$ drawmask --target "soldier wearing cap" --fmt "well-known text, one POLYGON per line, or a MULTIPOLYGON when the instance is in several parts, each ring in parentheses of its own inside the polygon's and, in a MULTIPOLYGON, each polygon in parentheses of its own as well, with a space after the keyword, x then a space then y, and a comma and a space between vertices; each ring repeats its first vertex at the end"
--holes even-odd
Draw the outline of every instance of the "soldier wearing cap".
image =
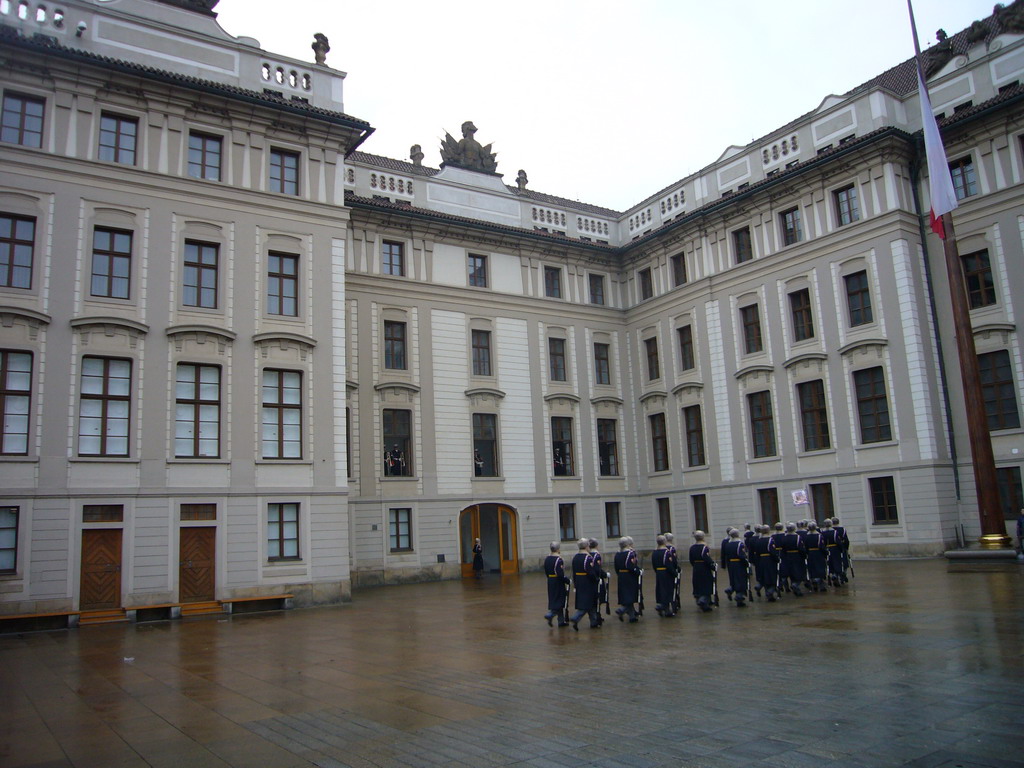
POLYGON ((544 568, 547 577, 548 605, 548 611, 544 617, 547 621, 549 626, 552 626, 552 619, 557 616, 559 627, 567 626, 566 605, 570 579, 565 575, 564 562, 560 554, 560 542, 553 540, 550 544, 550 555, 545 559, 544 568))
POLYGON ((849 582, 846 571, 850 568, 849 552, 850 541, 845 527, 840 525, 839 517, 832 517, 831 521, 833 528, 836 532, 836 538, 841 548, 842 560, 841 581, 845 583, 849 582))
POLYGON ((674 573, 666 544, 665 535, 659 534, 656 539, 657 548, 652 552, 652 566, 655 572, 656 590, 656 609, 659 615, 667 618, 674 616, 675 612, 673 608, 674 573))
POLYGON ((826 517, 822 523, 822 529, 821 534, 826 558, 827 574, 827 581, 831 586, 838 587, 842 585, 842 550, 837 537, 837 532, 833 529, 831 519, 826 517))
POLYGON ((575 611, 570 620, 574 630, 578 631, 578 623, 584 615, 589 615, 591 628, 599 627, 601 623, 598 607, 597 579, 595 576, 589 551, 589 539, 582 538, 577 542, 578 550, 572 561, 573 584, 575 592, 575 599, 574 603, 575 611))
POLYGON ((806 580, 806 570, 805 563, 806 549, 802 537, 798 535, 797 525, 792 522, 787 522, 785 527, 786 531, 782 539, 782 559, 786 581, 793 594, 797 597, 803 597, 802 585, 806 580))
POLYGON ((703 531, 698 530, 693 533, 694 543, 689 550, 689 561, 693 569, 692 578, 693 595, 699 608, 704 612, 711 612, 713 604, 713 595, 715 587, 715 573, 716 565, 705 542, 706 535, 703 531))
POLYGON ((624 615, 628 616, 630 623, 636 623, 638 618, 635 604, 639 601, 639 580, 641 571, 636 553, 631 547, 631 541, 629 537, 622 537, 619 541, 619 550, 614 557, 614 565, 617 577, 617 598, 618 606, 615 611, 620 621, 624 621, 624 615))
POLYGON ((670 532, 665 532, 666 546, 668 553, 666 556, 666 561, 673 573, 673 613, 678 613, 680 606, 680 588, 681 568, 678 556, 678 552, 674 544, 674 534, 670 532))
POLYGON ((748 590, 748 555, 744 543, 739 537, 739 531, 732 527, 729 531, 729 539, 724 542, 721 555, 722 565, 727 569, 730 582, 731 599, 734 599, 738 607, 745 607, 748 590))
POLYGON ((825 551, 825 539, 818 530, 816 521, 809 521, 807 526, 808 532, 804 539, 806 550, 808 577, 812 590, 816 592, 827 591, 826 581, 827 575, 827 561, 825 551))
POLYGON ((603 623, 603 619, 600 615, 600 605, 609 601, 610 596, 607 592, 610 585, 609 574, 603 567, 603 561, 601 553, 599 551, 599 542, 594 538, 589 538, 589 546, 591 561, 591 566, 597 581, 598 609, 599 623, 603 623))
POLYGON ((778 521, 774 526, 774 530, 770 535, 774 546, 778 555, 778 584, 781 597, 781 591, 789 589, 788 582, 788 576, 786 572, 786 565, 783 556, 783 550, 782 541, 785 535, 784 523, 778 521))

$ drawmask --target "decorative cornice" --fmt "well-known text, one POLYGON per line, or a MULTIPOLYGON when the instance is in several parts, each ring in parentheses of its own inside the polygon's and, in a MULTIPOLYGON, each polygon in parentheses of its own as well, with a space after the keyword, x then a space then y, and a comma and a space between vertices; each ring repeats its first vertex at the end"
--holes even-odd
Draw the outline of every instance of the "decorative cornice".
POLYGON ((639 400, 642 404, 651 399, 660 398, 664 399, 667 398, 667 391, 658 389, 646 392, 640 396, 639 400))
POLYGON ((0 324, 8 328, 15 317, 20 317, 37 326, 41 324, 48 325, 52 320, 49 315, 29 309, 7 305, 0 305, 0 324))
POLYGON ((801 363, 816 361, 827 361, 827 354, 816 352, 810 352, 797 355, 787 360, 783 363, 783 367, 788 369, 801 363))
POLYGON ((702 382, 698 381, 687 381, 675 386, 672 390, 672 395, 689 394, 692 390, 697 392, 702 391, 704 386, 702 382))
POLYGON ((111 316, 86 316, 88 317, 73 318, 70 322, 71 327, 77 330, 83 330, 95 328, 118 328, 141 335, 148 334, 149 326, 143 323, 130 319, 111 316))
POLYGON ((604 395, 591 398, 591 405, 597 405, 605 403, 609 403, 620 406, 624 403, 624 400, 620 397, 608 395, 604 395))
POLYGON ((232 331, 212 326, 197 324, 183 325, 171 326, 166 329, 166 333, 168 337, 172 337, 190 333, 211 335, 220 338, 227 342, 235 340, 237 334, 232 331))
POLYGON ((405 382, 392 381, 390 382, 380 382, 374 386, 375 391, 381 392, 387 390, 402 390, 414 393, 419 393, 422 389, 417 385, 405 382))
POLYGON ((768 376, 774 372, 774 367, 766 364, 754 364, 738 370, 735 374, 735 378, 741 380, 749 376, 764 373, 768 376))
POLYGON ((888 346, 888 340, 879 338, 869 338, 851 342, 845 345, 838 350, 841 355, 845 356, 861 350, 866 351, 872 348, 884 348, 888 346))
POLYGON ((464 395, 470 398, 482 395, 488 395, 498 399, 502 399, 506 396, 505 392, 495 388, 485 387, 477 387, 465 390, 464 395))
POLYGON ((579 396, 569 393, 552 393, 544 396, 545 402, 550 402, 562 399, 570 401, 574 403, 578 403, 582 400, 579 396))

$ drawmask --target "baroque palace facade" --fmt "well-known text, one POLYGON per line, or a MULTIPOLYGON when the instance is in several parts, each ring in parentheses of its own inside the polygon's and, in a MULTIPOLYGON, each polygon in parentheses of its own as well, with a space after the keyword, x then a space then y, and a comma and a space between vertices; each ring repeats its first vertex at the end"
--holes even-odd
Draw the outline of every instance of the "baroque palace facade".
POLYGON ((979 532, 955 345, 956 332, 974 332, 1006 518, 1021 508, 1021 343, 1014 310, 1024 296, 1024 3, 1019 1, 930 49, 927 74, 960 202, 955 218, 972 311, 972 329, 951 327, 941 243, 921 226, 929 208, 913 62, 905 62, 745 147, 731 147, 713 164, 622 212, 534 192, 524 174, 507 186, 469 123, 443 146, 441 168, 426 166, 418 146, 404 162, 361 151, 373 128, 343 111, 343 73, 325 65, 326 39, 315 42, 316 64, 275 56, 219 28, 211 0, 0 0, 3 106, 0 140, 0 614, 143 618, 278 601, 312 604, 348 600, 353 585, 458 576, 468 567, 472 538, 482 538, 486 567, 508 573, 537 567, 551 540, 595 536, 605 545, 627 532, 647 549, 657 532, 838 515, 861 554, 932 555, 979 532))

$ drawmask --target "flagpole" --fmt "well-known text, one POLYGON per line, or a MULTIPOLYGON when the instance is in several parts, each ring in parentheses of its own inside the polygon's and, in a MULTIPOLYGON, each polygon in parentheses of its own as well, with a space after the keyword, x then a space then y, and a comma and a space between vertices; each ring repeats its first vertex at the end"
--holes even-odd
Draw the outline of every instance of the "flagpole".
MULTIPOLYGON (((949 290, 950 305, 959 360, 966 418, 974 475, 979 518, 982 533, 979 542, 984 549, 1008 549, 1012 543, 1007 534, 999 503, 998 481, 984 400, 967 294, 967 288, 950 211, 946 210, 941 215, 941 225, 936 229, 942 239, 949 290)), ((922 106, 930 107, 920 58, 921 54, 911 0, 908 4, 921 92, 922 106)), ((926 150, 930 156, 932 152, 944 154, 940 136, 937 147, 928 147, 928 125, 924 125, 926 150)), ((931 184, 936 171, 935 157, 929 157, 929 175, 931 184)), ((930 203, 934 209, 936 202, 935 185, 931 186, 930 203)), ((922 115, 925 122, 934 116, 922 115)), ((937 136, 937 129, 933 124, 932 130, 937 136)), ((955 199, 950 207, 955 207, 955 199)))

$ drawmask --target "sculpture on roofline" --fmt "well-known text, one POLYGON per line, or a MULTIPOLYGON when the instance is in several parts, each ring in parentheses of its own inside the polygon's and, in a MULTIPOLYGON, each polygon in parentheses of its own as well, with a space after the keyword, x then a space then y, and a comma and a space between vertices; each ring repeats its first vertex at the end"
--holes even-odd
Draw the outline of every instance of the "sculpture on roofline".
POLYGON ((318 65, 324 65, 326 62, 326 55, 330 50, 330 48, 327 36, 321 33, 316 33, 311 47, 315 55, 315 63, 318 65))
POLYGON ((475 140, 474 135, 477 130, 472 121, 467 121, 462 124, 463 139, 457 141, 447 132, 441 145, 442 167, 451 166, 469 170, 490 173, 496 173, 496 153, 492 152, 490 144, 483 146, 475 140))
POLYGON ((519 191, 525 191, 528 183, 528 178, 524 169, 519 169, 517 176, 517 184, 519 191))
POLYGON ((424 157, 420 144, 414 144, 410 149, 410 158, 412 161, 414 166, 418 167, 422 166, 422 162, 424 157))

